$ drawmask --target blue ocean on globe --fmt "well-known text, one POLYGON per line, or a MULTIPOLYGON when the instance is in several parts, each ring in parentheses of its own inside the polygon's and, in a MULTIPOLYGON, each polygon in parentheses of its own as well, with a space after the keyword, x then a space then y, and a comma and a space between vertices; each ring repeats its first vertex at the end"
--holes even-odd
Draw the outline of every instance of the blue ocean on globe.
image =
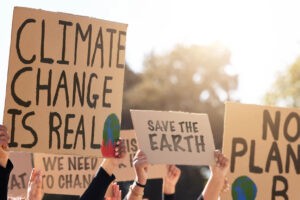
POLYGON ((246 176, 240 176, 233 182, 232 187, 232 196, 233 200, 255 200, 257 192, 257 188, 256 185, 253 181, 253 180, 246 176))

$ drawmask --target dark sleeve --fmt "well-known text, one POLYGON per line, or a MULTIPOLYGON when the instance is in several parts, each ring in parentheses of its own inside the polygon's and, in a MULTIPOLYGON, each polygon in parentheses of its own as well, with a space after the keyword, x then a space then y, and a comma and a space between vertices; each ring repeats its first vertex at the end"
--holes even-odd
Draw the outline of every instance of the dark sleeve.
POLYGON ((203 195, 202 197, 202 193, 197 199, 198 200, 204 200, 203 195))
POLYGON ((0 166, 0 200, 7 200, 8 186, 9 177, 11 172, 13 168, 13 165, 11 161, 9 159, 6 166, 6 168, 2 168, 4 167, 0 166))
POLYGON ((163 194, 164 198, 164 200, 175 200, 175 194, 163 194))
POLYGON ((80 198, 80 200, 103 200, 107 189, 110 184, 115 178, 115 175, 109 176, 105 170, 101 167, 87 189, 86 189, 84 193, 80 198))

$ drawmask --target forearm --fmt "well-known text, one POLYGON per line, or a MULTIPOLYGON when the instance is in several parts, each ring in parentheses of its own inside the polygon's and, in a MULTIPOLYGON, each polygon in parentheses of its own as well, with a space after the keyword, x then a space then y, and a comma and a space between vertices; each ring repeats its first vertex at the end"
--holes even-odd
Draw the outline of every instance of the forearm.
POLYGON ((171 195, 175 194, 175 190, 176 190, 175 186, 171 185, 167 185, 164 183, 163 193, 167 195, 171 195))
POLYGON ((203 199, 206 200, 218 200, 220 194, 223 187, 224 181, 224 179, 217 177, 212 176, 208 181, 202 193, 203 199))

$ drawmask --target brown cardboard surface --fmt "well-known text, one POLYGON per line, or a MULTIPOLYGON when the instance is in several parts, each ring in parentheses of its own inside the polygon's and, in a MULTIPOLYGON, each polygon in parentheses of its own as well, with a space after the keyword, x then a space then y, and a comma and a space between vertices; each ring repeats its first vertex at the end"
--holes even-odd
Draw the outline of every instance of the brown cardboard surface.
POLYGON ((138 141, 139 146, 146 154, 150 163, 155 164, 171 164, 194 165, 208 165, 214 163, 214 150, 215 150, 212 132, 207 114, 202 114, 178 112, 148 111, 150 110, 131 110, 131 114, 138 141))
MULTIPOLYGON (((59 194, 82 195, 85 190, 88 186, 96 173, 103 159, 96 157, 89 157, 70 155, 61 155, 39 154, 34 154, 34 161, 35 167, 43 170, 44 177, 43 181, 44 191, 46 193, 55 194, 59 194)), ((114 174, 116 178, 116 181, 129 181, 134 180, 135 176, 134 170, 131 163, 135 152, 138 150, 134 130, 121 131, 121 136, 125 141, 127 149, 127 153, 126 157, 122 159, 118 168, 114 170, 114 174)), ((166 165, 150 165, 148 171, 148 179, 161 178, 166 174, 166 165)))
POLYGON ((19 151, 100 156, 99 155, 106 118, 114 113, 121 122, 121 115, 125 59, 125 45, 127 25, 93 18, 19 7, 15 7, 13 17, 10 52, 4 115, 4 124, 10 132, 11 137, 10 150, 19 151))
POLYGON ((11 152, 10 151, 9 158, 14 165, 14 167, 12 171, 11 172, 8 185, 8 196, 11 197, 26 197, 29 178, 30 178, 32 167, 33 169, 32 161, 32 157, 31 153, 19 152, 11 152))
POLYGON ((223 143, 223 152, 231 159, 231 167, 228 177, 231 182, 231 191, 224 195, 222 199, 239 199, 231 194, 238 194, 243 187, 247 188, 247 198, 240 194, 240 198, 249 199, 254 199, 256 193, 256 199, 299 199, 299 193, 297 184, 300 180, 299 172, 299 142, 300 134, 299 130, 300 125, 299 121, 300 110, 295 108, 283 108, 266 106, 248 105, 228 102, 225 106, 225 121, 223 143))

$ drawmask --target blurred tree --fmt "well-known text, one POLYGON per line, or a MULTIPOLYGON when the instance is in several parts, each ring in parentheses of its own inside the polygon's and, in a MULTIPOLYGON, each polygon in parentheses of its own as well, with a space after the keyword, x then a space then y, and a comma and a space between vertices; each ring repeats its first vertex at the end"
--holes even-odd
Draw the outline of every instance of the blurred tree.
MULTIPOLYGON (((132 71, 128 65, 126 65, 125 70, 124 79, 124 83, 123 96, 131 89, 141 82, 141 75, 132 71)), ((123 129, 133 129, 133 126, 131 120, 131 116, 129 110, 131 107, 127 99, 123 98, 122 114, 121 127, 123 129)))
POLYGON ((266 104, 273 105, 283 106, 294 107, 300 107, 300 92, 299 94, 300 88, 300 57, 298 57, 292 65, 288 67, 287 71, 282 73, 278 74, 277 78, 270 90, 266 93, 264 100, 266 104))
POLYGON ((150 54, 146 59, 144 63, 145 67, 138 84, 124 92, 124 99, 123 103, 124 109, 130 108, 135 109, 173 110, 177 110, 189 112, 203 112, 209 114, 212 125, 213 132, 216 137, 216 146, 220 149, 223 129, 223 123, 224 101, 231 100, 231 94, 237 87, 237 76, 228 74, 226 70, 230 63, 230 54, 229 50, 218 44, 208 46, 192 46, 190 47, 178 46, 172 51, 165 55, 158 55, 150 54))
MULTIPOLYGON (((182 111, 200 113, 208 113, 212 129, 214 136, 216 148, 221 148, 223 131, 224 100, 232 100, 231 97, 238 84, 236 75, 230 75, 227 71, 230 64, 230 51, 218 43, 208 46, 198 46, 194 45, 189 47, 182 46, 178 46, 169 53, 162 55, 151 54, 145 59, 143 73, 137 74, 127 71, 134 80, 134 84, 125 87, 123 99, 123 114, 122 121, 126 120, 122 127, 125 128, 132 128, 128 109, 145 109, 182 111)), ((178 199, 195 199, 199 195, 205 184, 205 179, 202 175, 207 173, 207 168, 185 166, 181 166, 182 172, 182 176, 177 186, 177 190, 176 194, 178 199)), ((125 86, 128 81, 129 76, 125 74, 125 86)))

